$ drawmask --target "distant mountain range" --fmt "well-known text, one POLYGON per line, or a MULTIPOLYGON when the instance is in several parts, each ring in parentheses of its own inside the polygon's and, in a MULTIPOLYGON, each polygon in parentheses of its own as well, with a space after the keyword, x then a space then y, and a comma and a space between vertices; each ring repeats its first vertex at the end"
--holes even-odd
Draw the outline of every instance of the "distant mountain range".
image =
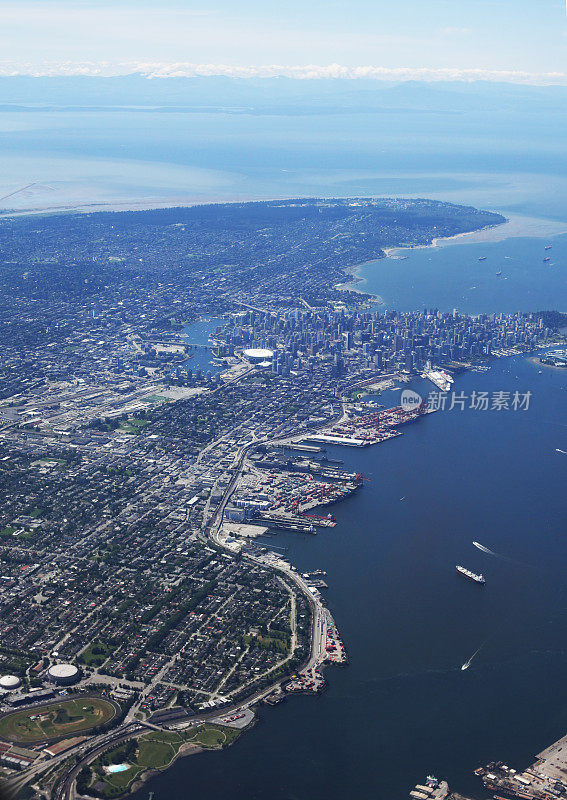
POLYGON ((410 81, 396 82, 371 80, 267 78, 185 77, 150 78, 137 74, 127 76, 107 77, 78 76, 50 77, 13 76, 0 78, 0 109, 9 107, 62 108, 152 107, 172 111, 219 110, 237 113, 334 113, 341 111, 349 113, 403 111, 430 113, 503 111, 507 110, 522 113, 552 113, 566 104, 567 86, 538 86, 488 82, 434 82, 410 81))

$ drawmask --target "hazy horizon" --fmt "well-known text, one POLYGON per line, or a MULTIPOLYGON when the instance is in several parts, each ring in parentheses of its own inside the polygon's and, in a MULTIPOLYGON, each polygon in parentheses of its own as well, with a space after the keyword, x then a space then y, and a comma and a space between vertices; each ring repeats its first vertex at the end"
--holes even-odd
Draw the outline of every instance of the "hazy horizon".
POLYGON ((470 0, 465 4, 443 0, 433 4, 415 0, 401 0, 397 3, 366 0, 335 0, 331 2, 291 0, 282 7, 246 0, 236 5, 229 0, 214 0, 205 4, 190 0, 37 0, 0 0, 1 73, 40 73, 47 70, 54 74, 93 72, 104 74, 137 70, 153 74, 222 74, 245 75, 277 74, 327 76, 482 77, 490 79, 566 81, 565 44, 567 17, 563 0, 544 0, 537 4, 526 0, 470 0))

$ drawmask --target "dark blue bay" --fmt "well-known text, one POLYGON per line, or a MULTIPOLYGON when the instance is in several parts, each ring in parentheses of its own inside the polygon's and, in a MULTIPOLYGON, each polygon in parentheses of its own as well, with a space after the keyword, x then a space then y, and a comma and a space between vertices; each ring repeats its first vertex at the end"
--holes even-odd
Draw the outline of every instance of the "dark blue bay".
POLYGON ((528 238, 522 237, 473 244, 447 243, 439 247, 398 250, 392 258, 370 262, 361 267, 359 273, 363 281, 356 285, 360 290, 379 295, 388 307, 403 311, 426 308, 438 308, 445 311, 455 308, 464 313, 508 313, 565 307, 567 295, 567 235, 559 235, 549 239, 538 237, 528 238), (543 249, 551 243, 551 250, 543 249))

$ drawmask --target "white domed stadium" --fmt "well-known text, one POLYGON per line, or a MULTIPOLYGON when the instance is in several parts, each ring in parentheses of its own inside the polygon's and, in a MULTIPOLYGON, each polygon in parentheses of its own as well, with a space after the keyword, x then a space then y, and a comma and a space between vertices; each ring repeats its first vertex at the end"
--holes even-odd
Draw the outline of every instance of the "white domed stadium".
POLYGON ((0 678, 0 690, 7 691, 12 691, 18 689, 21 685, 21 680, 17 676, 11 675, 5 675, 0 678))
POLYGON ((58 685, 67 686, 76 683, 81 676, 77 667, 69 663, 60 663, 50 667, 47 674, 50 681, 58 685))
POLYGON ((262 348, 252 348, 244 350, 244 355, 246 359, 252 363, 259 364, 262 362, 268 362, 272 360, 274 355, 273 351, 268 349, 262 348))

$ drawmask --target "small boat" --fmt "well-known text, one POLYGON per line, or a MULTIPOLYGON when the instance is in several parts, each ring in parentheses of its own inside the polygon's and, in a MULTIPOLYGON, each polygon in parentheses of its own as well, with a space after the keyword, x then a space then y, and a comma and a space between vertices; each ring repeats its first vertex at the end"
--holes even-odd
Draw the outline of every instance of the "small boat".
POLYGON ((483 552, 487 553, 491 555, 496 555, 491 550, 483 545, 476 541, 471 542, 475 547, 483 552))
POLYGON ((478 261, 483 261, 487 260, 487 257, 486 256, 482 256, 478 258, 478 261))
POLYGON ((551 250, 552 249, 552 245, 548 245, 546 246, 545 247, 546 252, 547 250, 551 250))
POLYGON ((499 270, 496 272, 496 276, 501 276, 502 274, 502 270, 499 270))
POLYGON ((545 257, 543 260, 544 264, 546 262, 549 262, 551 260, 550 257, 545 257))

